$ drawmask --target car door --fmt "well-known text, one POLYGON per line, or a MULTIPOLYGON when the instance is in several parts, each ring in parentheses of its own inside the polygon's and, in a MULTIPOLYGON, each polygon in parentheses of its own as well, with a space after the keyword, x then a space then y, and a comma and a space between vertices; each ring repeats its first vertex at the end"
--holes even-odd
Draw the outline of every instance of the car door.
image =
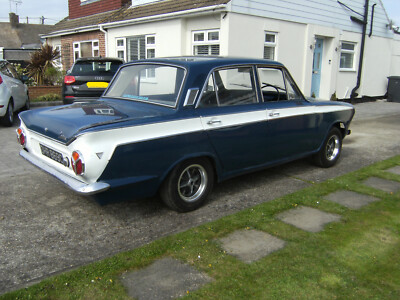
POLYGON ((15 69, 11 64, 7 64, 6 66, 8 71, 8 77, 9 86, 14 102, 14 109, 17 110, 21 108, 25 105, 26 98, 25 87, 24 85, 18 77, 18 75, 15 69))
POLYGON ((263 100, 267 108, 268 130, 269 134, 268 153, 268 161, 278 161, 295 158, 310 152, 316 148, 316 139, 319 117, 315 114, 313 105, 304 98, 289 74, 284 68, 279 67, 257 66, 258 74, 263 100))
POLYGON ((215 70, 209 77, 207 86, 203 91, 201 98, 196 109, 201 119, 202 125, 208 136, 219 158, 225 173, 236 172, 244 170, 264 163, 265 156, 264 152, 267 145, 267 134, 266 113, 265 108, 258 100, 255 81, 254 70, 253 66, 239 66, 215 70))

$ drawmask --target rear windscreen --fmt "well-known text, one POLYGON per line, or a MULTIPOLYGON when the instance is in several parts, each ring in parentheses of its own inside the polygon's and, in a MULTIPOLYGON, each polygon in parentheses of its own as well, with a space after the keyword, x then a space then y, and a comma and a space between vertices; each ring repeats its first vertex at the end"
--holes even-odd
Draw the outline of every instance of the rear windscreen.
POLYGON ((84 61, 80 62, 76 62, 72 70, 71 74, 76 75, 113 75, 118 69, 121 64, 120 62, 94 61, 84 61))

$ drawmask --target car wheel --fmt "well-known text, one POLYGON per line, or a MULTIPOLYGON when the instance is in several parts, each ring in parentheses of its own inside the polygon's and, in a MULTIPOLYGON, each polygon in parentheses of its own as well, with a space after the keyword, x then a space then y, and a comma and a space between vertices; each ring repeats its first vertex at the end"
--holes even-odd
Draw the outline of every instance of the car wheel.
POLYGON ((172 209, 179 212, 186 212, 194 210, 200 207, 205 201, 212 189, 214 182, 214 174, 213 169, 210 163, 207 159, 200 158, 186 161, 182 163, 173 169, 163 184, 160 191, 161 193, 161 197, 166 205, 172 209))
POLYGON ((334 127, 330 131, 322 147, 319 152, 314 156, 316 164, 322 167, 327 168, 335 165, 339 158, 341 153, 342 145, 342 134, 338 128, 334 127))
POLYGON ((14 119, 14 108, 13 103, 11 100, 8 104, 6 113, 2 119, 2 122, 4 125, 9 127, 13 125, 14 119))

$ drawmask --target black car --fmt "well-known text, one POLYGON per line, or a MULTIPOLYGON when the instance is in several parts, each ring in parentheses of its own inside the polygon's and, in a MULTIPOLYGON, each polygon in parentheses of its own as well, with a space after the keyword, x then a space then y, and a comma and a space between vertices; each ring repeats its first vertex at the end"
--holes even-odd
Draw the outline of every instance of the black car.
POLYGON ((67 74, 64 78, 62 91, 63 103, 65 104, 69 104, 80 101, 84 101, 92 99, 96 99, 101 96, 121 64, 123 64, 123 60, 116 58, 90 57, 92 58, 78 58, 67 74))

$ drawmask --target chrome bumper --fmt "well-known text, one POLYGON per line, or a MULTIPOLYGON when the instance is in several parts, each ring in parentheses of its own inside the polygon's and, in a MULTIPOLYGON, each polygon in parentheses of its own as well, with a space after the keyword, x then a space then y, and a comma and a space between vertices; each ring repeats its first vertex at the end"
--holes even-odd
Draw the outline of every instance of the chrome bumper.
POLYGON ((45 163, 39 160, 32 155, 28 152, 24 150, 20 150, 20 155, 34 165, 50 174, 58 179, 66 185, 71 189, 76 192, 83 195, 90 195, 105 191, 105 190, 109 189, 110 185, 106 183, 99 182, 88 184, 82 182, 62 173, 52 168, 45 163))

